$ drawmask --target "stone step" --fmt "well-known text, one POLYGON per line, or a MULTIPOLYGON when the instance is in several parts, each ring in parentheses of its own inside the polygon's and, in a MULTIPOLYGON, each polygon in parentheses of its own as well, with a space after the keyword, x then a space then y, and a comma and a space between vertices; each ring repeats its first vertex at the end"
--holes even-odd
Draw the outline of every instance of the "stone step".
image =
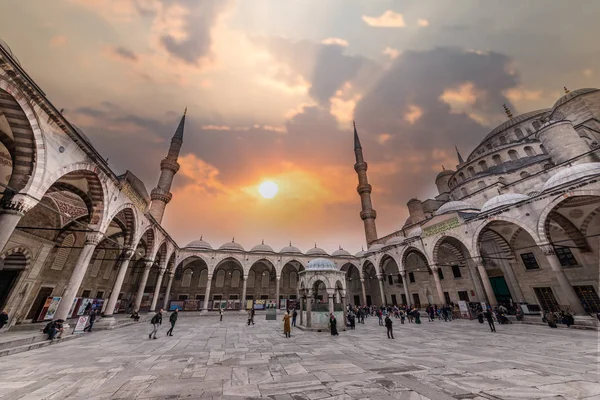
POLYGON ((30 335, 9 336, 9 337, 0 336, 0 351, 7 349, 25 345, 33 344, 45 340, 47 337, 47 335, 40 332, 39 333, 30 335))
MULTIPOLYGON (((13 347, 8 348, 4 348, 0 350, 0 357, 2 357, 20 353, 27 351, 36 349, 48 346, 54 344, 60 343, 78 338, 81 335, 67 335, 65 337, 51 341, 46 339, 41 341, 36 341, 28 344, 16 345, 13 347)), ((48 337, 45 334, 44 337, 48 337)))

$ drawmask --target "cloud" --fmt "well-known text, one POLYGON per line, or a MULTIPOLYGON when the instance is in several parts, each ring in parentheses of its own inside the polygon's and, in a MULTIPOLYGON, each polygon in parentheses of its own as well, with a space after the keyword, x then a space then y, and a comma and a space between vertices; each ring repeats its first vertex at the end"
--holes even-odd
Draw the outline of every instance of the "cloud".
POLYGON ((363 21, 369 25, 374 27, 397 28, 401 28, 406 26, 404 20, 403 15, 395 12, 391 10, 388 10, 378 17, 362 16, 363 21))
POLYGON ((202 128, 203 130, 212 131, 228 131, 232 129, 228 126, 222 125, 203 125, 202 128))
POLYGON ((131 62, 136 62, 139 60, 139 56, 134 52, 131 50, 121 46, 117 46, 119 47, 110 47, 109 50, 110 54, 115 58, 121 60, 131 62))
POLYGON ((533 90, 527 89, 523 87, 515 87, 504 91, 504 95, 513 102, 518 102, 522 100, 539 100, 542 96, 542 90, 533 90))
POLYGON ((321 43, 327 45, 336 45, 344 47, 348 47, 349 43, 345 40, 340 38, 331 37, 333 38, 328 38, 323 40, 321 43))
POLYGON ((50 41, 50 45, 53 47, 62 47, 67 44, 68 39, 67 38, 66 36, 62 35, 58 35, 53 37, 52 37, 50 41))
POLYGON ((417 24, 421 27, 425 27, 429 26, 429 21, 425 19, 418 19, 417 24))
POLYGON ((381 53, 389 57, 393 60, 399 57, 401 53, 399 50, 388 46, 381 53))
POLYGON ((405 113, 404 118, 408 123, 412 125, 413 124, 419 120, 423 114, 422 110, 417 106, 412 104, 408 106, 408 111, 405 113))

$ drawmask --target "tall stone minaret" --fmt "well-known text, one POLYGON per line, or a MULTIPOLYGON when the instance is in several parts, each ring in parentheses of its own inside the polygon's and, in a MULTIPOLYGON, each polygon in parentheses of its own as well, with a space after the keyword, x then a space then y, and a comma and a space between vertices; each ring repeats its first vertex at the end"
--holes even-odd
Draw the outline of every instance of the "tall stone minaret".
POLYGON ((368 181, 366 172, 368 167, 366 162, 364 161, 362 149, 355 123, 354 124, 354 149, 356 162, 354 168, 358 175, 358 184, 357 191, 361 198, 361 208, 360 217, 364 222, 365 234, 367 245, 369 245, 378 239, 377 234, 375 221, 377 213, 373 208, 370 193, 371 195, 372 188, 368 181))
POLYGON ((151 197, 150 214, 154 217, 157 222, 161 223, 166 206, 170 201, 172 197, 170 190, 174 176, 178 171, 180 167, 177 161, 183 141, 184 126, 187 109, 186 108, 171 142, 167 156, 161 162, 161 172, 158 184, 151 192, 151 197))

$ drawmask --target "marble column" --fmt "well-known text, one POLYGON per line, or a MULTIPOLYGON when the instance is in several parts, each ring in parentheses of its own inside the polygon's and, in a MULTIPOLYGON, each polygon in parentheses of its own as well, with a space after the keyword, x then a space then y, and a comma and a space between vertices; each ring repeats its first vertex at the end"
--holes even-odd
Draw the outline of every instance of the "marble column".
POLYGON ((91 232, 86 234, 84 246, 79 255, 68 282, 66 286, 54 317, 54 319, 61 319, 66 321, 69 316, 68 314, 72 306, 78 291, 85 276, 87 269, 96 247, 104 236, 98 232, 91 232))
POLYGON ((497 306, 497 301, 486 270, 482 262, 478 261, 477 264, 477 268, 481 278, 485 291, 489 305, 493 307, 497 306))
POLYGON ((161 266, 158 272, 153 298, 151 303, 150 312, 155 312, 156 307, 160 293, 163 278, 166 271, 166 268, 165 268, 161 266))
POLYGON ((347 305, 345 293, 341 296, 341 298, 343 313, 344 329, 345 329, 348 323, 347 318, 347 305))
POLYGON ((468 270, 471 276, 472 282, 473 282, 477 299, 478 302, 485 302, 485 293, 482 284, 482 282, 476 270, 476 265, 471 261, 467 261, 468 270))
POLYGON ((109 317, 113 315, 115 311, 115 307, 121 290, 124 279, 125 278, 130 261, 135 252, 133 248, 128 248, 123 250, 121 262, 118 272, 106 309, 104 313, 104 318, 109 317))
POLYGON ((384 293, 383 282, 383 278, 381 275, 377 275, 377 279, 379 286, 380 294, 381 298, 381 302, 380 306, 386 306, 386 301, 384 293))
POLYGON ((207 286, 205 290, 205 294, 203 308, 202 312, 206 313, 207 311, 208 313, 208 303, 210 295, 211 286, 212 278, 212 274, 208 274, 207 281, 207 286))
POLYGON ((410 306, 411 304, 411 298, 410 294, 408 290, 408 284, 406 279, 406 275, 405 271, 401 271, 400 273, 402 277, 403 286, 405 294, 406 299, 406 303, 405 306, 410 306))
MULTIPOLYGON (((28 211, 36 205, 39 202, 23 195, 16 195, 8 200, 9 194, 5 194, 6 199, 3 197, 0 201, 0 253, 2 252, 19 222, 24 215, 28 211)), ((0 188, 0 190, 7 192, 4 188, 0 188)))
POLYGON ((275 296, 276 306, 276 310, 280 309, 279 308, 279 304, 280 282, 280 276, 276 276, 276 289, 275 296))
POLYGON ((334 302, 334 295, 332 294, 328 294, 328 301, 329 311, 330 313, 334 313, 335 309, 334 302))
POLYGON ((304 311, 303 303, 305 299, 300 297, 298 297, 298 299, 300 302, 300 321, 300 325, 303 325, 303 309, 304 311))
POLYGON ((572 312, 582 315, 586 314, 580 300, 567 277, 565 272, 557 257, 553 248, 549 246, 542 249, 559 283, 563 295, 562 299, 567 301, 566 305, 570 306, 572 312))
POLYGON ((167 310, 169 309, 170 291, 171 291, 172 285, 174 278, 174 273, 173 271, 169 271, 168 273, 167 271, 168 280, 163 302, 163 307, 166 311, 167 310))
POLYGON ((514 300, 519 303, 524 303, 524 296, 515 273, 514 270, 514 266, 519 265, 515 262, 509 262, 504 268, 504 272, 505 272, 508 283, 510 286, 511 292, 514 296, 514 300))
POLYGON ((306 314, 307 312, 306 319, 306 326, 310 328, 311 326, 311 322, 312 296, 307 296, 306 299, 306 314))
POLYGON ((134 310, 139 312, 144 292, 147 282, 150 271, 152 266, 154 262, 152 261, 146 261, 141 280, 139 283, 137 294, 135 300, 134 306, 134 310))
POLYGON ((437 293, 440 302, 440 306, 446 303, 445 298, 443 291, 437 268, 440 268, 438 267, 434 267, 433 269, 432 267, 433 273, 433 275, 437 293))
POLYGON ((243 282, 242 293, 240 311, 241 313, 247 312, 246 307, 246 303, 247 283, 247 275, 243 275, 243 282))
POLYGON ((367 300, 365 284, 365 280, 364 278, 360 278, 361 286, 362 288, 363 304, 365 307, 367 304, 367 300))

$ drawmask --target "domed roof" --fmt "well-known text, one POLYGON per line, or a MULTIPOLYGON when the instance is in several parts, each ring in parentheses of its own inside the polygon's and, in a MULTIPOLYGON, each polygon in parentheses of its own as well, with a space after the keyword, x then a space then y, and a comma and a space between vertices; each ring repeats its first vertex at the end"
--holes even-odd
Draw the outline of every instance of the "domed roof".
POLYGON ((560 98, 556 101, 552 108, 554 109, 564 104, 574 98, 578 96, 594 92, 599 90, 600 89, 592 88, 581 88, 583 89, 578 89, 570 92, 566 94, 560 98))
POLYGON ((294 246, 293 247, 290 241, 290 244, 280 250, 280 254, 281 253, 302 254, 301 250, 294 246))
POLYGON ((8 44, 1 39, 0 40, 0 48, 1 48, 7 53, 8 53, 11 58, 20 66, 21 66, 21 63, 8 45, 8 44))
POLYGON ((456 172, 455 171, 447 169, 443 169, 436 177, 436 181, 441 178, 445 176, 452 175, 456 172))
POLYGON ((308 262, 307 267, 306 265, 306 270, 316 271, 333 270, 337 270, 337 268, 335 264, 331 261, 323 258, 317 258, 308 262))
POLYGON ((240 244, 235 242, 233 238, 232 242, 228 242, 219 247, 219 250, 227 250, 240 251, 244 251, 244 249, 240 244))
POLYGON ((403 242, 406 238, 402 236, 395 236, 387 240, 385 244, 386 246, 399 244, 403 242))
POLYGON ((306 255, 328 255, 328 253, 324 250, 320 248, 317 247, 315 243, 315 247, 310 249, 306 252, 306 255))
POLYGON ((363 250, 365 249, 361 249, 361 251, 357 252, 355 255, 355 257, 362 257, 367 253, 363 250))
POLYGON ((600 175, 600 165, 599 161, 594 163, 588 163, 578 164, 564 169, 555 174, 545 182, 542 188, 542 192, 556 188, 585 177, 596 175, 600 175))
POLYGON ((366 253, 372 253, 377 251, 383 248, 385 246, 382 244, 377 244, 379 243, 375 244, 374 244, 369 247, 366 253))
POLYGON ((186 244, 185 248, 200 249, 212 250, 212 246, 207 242, 202 239, 202 237, 198 240, 197 240, 190 242, 187 246, 186 244))
POLYGON ((261 243, 253 247, 250 251, 251 252, 274 252, 274 250, 269 245, 265 245, 263 240, 261 243))
POLYGON ((529 200, 531 198, 528 196, 523 194, 511 193, 499 195, 488 200, 481 208, 481 212, 485 212, 502 207, 518 203, 525 200, 529 200))
POLYGON ((419 226, 408 233, 408 238, 417 237, 421 235, 422 233, 422 228, 419 226))
POLYGON ((440 215, 452 212, 469 210, 470 211, 479 211, 479 208, 467 202, 463 201, 450 201, 445 203, 437 209, 434 213, 435 216, 440 215))
POLYGON ((349 252, 340 247, 338 250, 335 251, 330 255, 335 256, 352 256, 349 252))
MULTIPOLYGON (((533 111, 516 116, 504 122, 491 131, 482 141, 483 142, 491 138, 497 134, 510 128, 511 127, 527 120, 551 111, 551 109, 543 109, 539 110, 533 111)), ((468 157, 471 158, 471 156, 468 157)))

